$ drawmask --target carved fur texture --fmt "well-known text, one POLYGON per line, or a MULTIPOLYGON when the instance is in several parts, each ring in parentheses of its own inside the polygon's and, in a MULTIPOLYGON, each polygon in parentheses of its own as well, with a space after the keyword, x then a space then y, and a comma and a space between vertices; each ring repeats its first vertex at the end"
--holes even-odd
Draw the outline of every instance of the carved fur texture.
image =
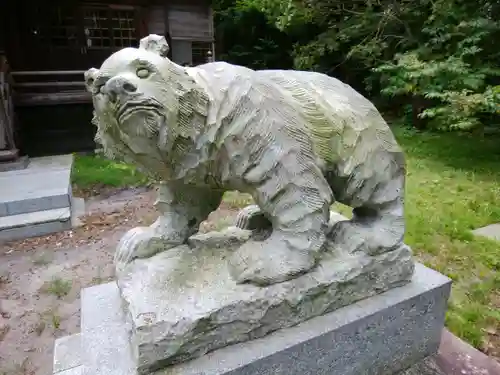
POLYGON ((403 205, 405 174, 404 157, 389 127, 372 103, 349 86, 334 78, 315 72, 289 71, 256 71, 222 62, 215 62, 192 68, 181 67, 163 56, 168 47, 162 37, 151 36, 141 41, 141 49, 127 48, 110 56, 99 69, 90 70, 86 75, 87 87, 93 94, 98 139, 108 156, 136 164, 144 171, 162 182, 157 206, 160 212, 159 220, 139 236, 136 231, 123 240, 117 252, 117 263, 124 264, 138 257, 148 256, 185 241, 218 205, 225 191, 238 190, 252 195, 259 209, 252 209, 252 215, 261 215, 272 227, 272 232, 263 241, 251 241, 242 246, 228 262, 236 281, 266 285, 287 280, 310 270, 328 248, 352 253, 360 251, 375 255, 402 246, 404 231, 403 205), (329 209, 336 200, 353 208, 353 219, 329 226, 329 209))

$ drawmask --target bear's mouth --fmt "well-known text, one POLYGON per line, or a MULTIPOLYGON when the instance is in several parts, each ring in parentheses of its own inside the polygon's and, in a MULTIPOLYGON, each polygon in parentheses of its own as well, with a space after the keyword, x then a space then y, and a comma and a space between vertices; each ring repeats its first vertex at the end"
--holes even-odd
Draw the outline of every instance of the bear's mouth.
POLYGON ((138 112, 154 113, 160 117, 163 116, 162 107, 159 103, 152 102, 151 99, 147 101, 136 102, 134 101, 129 101, 120 106, 116 112, 116 118, 119 123, 122 124, 135 113, 138 112))

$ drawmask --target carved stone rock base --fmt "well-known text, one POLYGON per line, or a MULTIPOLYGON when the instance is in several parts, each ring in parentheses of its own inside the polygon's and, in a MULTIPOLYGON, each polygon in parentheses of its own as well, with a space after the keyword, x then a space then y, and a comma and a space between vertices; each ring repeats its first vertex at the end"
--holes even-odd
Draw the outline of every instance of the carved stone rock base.
POLYGON ((236 284, 229 274, 227 260, 234 251, 250 237, 250 232, 235 228, 230 228, 223 232, 200 234, 191 237, 189 243, 145 259, 135 260, 118 273, 118 284, 128 320, 131 325, 131 343, 138 372, 146 374, 153 370, 201 356, 208 352, 233 344, 258 338, 279 329, 296 325, 311 318, 322 315, 358 301, 408 283, 412 278, 414 267, 409 247, 403 246, 390 252, 375 256, 360 254, 325 253, 318 266, 311 272, 292 280, 262 288, 251 284, 236 284))

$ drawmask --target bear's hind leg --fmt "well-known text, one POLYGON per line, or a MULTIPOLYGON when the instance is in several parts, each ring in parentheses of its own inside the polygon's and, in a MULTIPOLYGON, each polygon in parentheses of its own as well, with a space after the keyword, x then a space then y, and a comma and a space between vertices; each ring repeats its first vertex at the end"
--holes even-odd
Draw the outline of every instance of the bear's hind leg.
POLYGON ((308 271, 315 266, 325 242, 328 223, 329 207, 333 198, 329 186, 320 171, 311 165, 301 170, 295 169, 295 176, 283 175, 287 169, 279 168, 268 178, 255 188, 253 196, 261 211, 252 214, 266 216, 272 224, 272 231, 269 237, 262 241, 250 241, 241 246, 230 260, 230 268, 233 278, 239 283, 250 282, 260 285, 267 285, 288 280, 308 271))
MULTIPOLYGON (((374 255, 390 251, 402 245, 405 232, 404 209, 404 175, 399 175, 394 178, 376 185, 374 190, 369 195, 369 199, 364 200, 353 208, 353 216, 351 220, 338 222, 333 226, 329 236, 333 243, 350 253, 361 251, 374 255)), ((342 203, 349 205, 353 200, 346 200, 342 203)))
POLYGON ((236 227, 240 229, 252 231, 254 235, 267 236, 272 232, 272 223, 266 215, 260 208, 260 207, 256 204, 247 206, 240 210, 236 218, 236 227))

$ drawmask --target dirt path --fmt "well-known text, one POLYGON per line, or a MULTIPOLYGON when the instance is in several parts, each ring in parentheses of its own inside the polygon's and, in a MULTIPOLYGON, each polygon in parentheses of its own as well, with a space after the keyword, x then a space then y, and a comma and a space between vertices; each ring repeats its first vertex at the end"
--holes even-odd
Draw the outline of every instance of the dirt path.
MULTIPOLYGON (((128 229, 140 225, 148 225, 158 216, 153 206, 154 192, 143 191, 124 191, 106 198, 95 198, 87 201, 87 214, 82 220, 84 225, 74 230, 49 236, 8 243, 0 245, 0 375, 47 375, 52 373, 53 346, 55 338, 79 332, 80 328, 80 290, 85 287, 113 280, 112 256, 117 242, 128 229)), ((204 231, 227 225, 234 220, 235 210, 222 205, 200 229, 204 231)))

